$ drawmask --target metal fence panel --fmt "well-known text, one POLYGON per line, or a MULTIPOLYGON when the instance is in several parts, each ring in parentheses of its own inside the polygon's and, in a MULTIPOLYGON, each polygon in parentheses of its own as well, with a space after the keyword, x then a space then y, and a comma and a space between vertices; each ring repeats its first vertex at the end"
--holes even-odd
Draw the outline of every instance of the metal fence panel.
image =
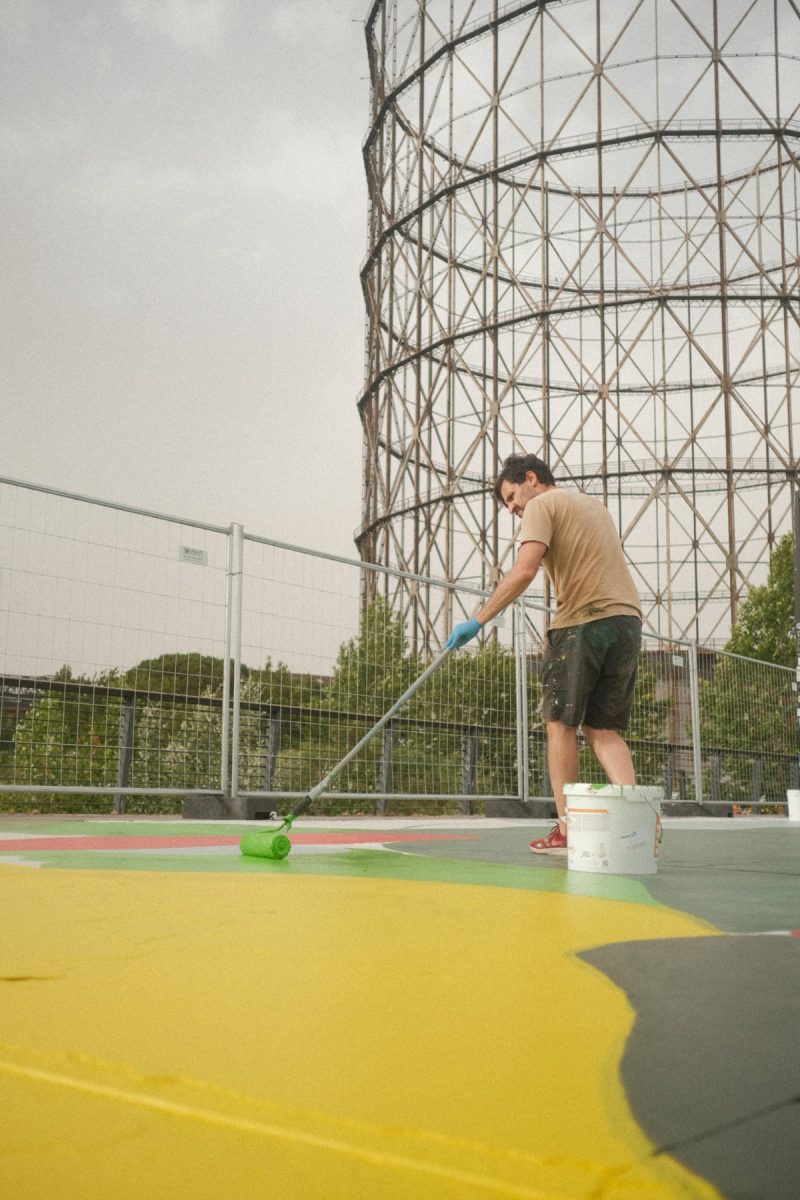
POLYGON ((699 719, 701 731, 703 773, 709 805, 753 810, 785 804, 787 789, 799 786, 795 672, 790 668, 757 661, 721 651, 697 656, 709 659, 700 672, 699 699, 699 719))
MULTIPOLYGON (((334 766, 422 672, 432 647, 413 644, 415 624, 407 604, 409 576, 330 556, 322 556, 246 535, 242 624, 242 708, 238 781, 241 795, 301 796, 334 766)), ((317 810, 340 810, 351 800, 371 799, 379 811, 409 809, 415 797, 425 797, 427 810, 443 805, 469 810, 488 795, 516 795, 516 752, 515 667, 510 635, 503 626, 488 640, 449 660, 420 690, 396 719, 347 766, 317 810)), ((447 584, 425 580, 427 610, 449 611, 447 584)))
POLYGON ((222 774, 220 745, 221 667, 225 657, 226 531, 77 497, 0 481, 0 622, 2 626, 0 786, 6 791, 37 789, 39 806, 55 807, 62 788, 102 794, 97 803, 107 807, 109 794, 172 792, 189 787, 219 790, 222 774), (181 732, 208 711, 216 711, 216 729, 208 729, 201 770, 189 770, 181 732))

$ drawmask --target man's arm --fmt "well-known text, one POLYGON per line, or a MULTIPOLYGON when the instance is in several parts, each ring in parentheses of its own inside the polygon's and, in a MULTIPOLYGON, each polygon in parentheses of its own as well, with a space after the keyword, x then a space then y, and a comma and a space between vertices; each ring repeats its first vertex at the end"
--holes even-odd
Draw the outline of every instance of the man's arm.
POLYGON ((475 616, 480 625, 485 625, 502 611, 528 588, 536 575, 547 549, 544 543, 536 541, 522 543, 513 566, 505 576, 501 579, 491 597, 475 616))
POLYGON ((530 541, 522 544, 513 567, 501 580, 491 597, 474 618, 456 625, 445 645, 445 651, 460 648, 480 633, 482 627, 526 590, 536 575, 547 548, 543 542, 530 541))

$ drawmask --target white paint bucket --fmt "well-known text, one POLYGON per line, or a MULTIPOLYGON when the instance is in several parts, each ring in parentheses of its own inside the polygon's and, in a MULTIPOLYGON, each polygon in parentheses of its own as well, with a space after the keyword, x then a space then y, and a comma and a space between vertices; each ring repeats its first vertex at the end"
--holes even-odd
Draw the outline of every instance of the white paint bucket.
POLYGON ((790 821, 796 821, 800 822, 800 789, 787 789, 787 795, 788 817, 790 821))
POLYGON ((568 866, 570 870, 632 875, 657 873, 657 860, 661 829, 660 816, 663 788, 628 785, 600 785, 575 783, 565 786, 568 866))

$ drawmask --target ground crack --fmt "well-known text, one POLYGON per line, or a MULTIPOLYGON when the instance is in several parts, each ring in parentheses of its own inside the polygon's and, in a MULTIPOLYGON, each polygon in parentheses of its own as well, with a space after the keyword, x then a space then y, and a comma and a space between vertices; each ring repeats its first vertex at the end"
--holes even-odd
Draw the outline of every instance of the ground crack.
POLYGON ((800 1094, 776 1102, 761 1109, 756 1110, 743 1116, 672 1143, 666 1144, 657 1149, 653 1154, 673 1154, 684 1147, 699 1144, 708 1139, 737 1128, 746 1124, 752 1120, 771 1115, 794 1105, 800 1105, 800 1094))

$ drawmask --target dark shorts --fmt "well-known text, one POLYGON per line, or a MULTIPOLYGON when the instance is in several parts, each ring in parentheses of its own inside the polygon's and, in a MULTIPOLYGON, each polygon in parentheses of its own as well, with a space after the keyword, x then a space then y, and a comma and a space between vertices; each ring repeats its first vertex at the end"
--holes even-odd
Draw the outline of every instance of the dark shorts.
POLYGON ((632 705, 641 641, 641 620, 632 616, 613 616, 583 624, 548 631, 543 661, 542 689, 542 715, 546 721, 559 721, 570 726, 586 725, 591 728, 624 730, 627 726, 632 705))

